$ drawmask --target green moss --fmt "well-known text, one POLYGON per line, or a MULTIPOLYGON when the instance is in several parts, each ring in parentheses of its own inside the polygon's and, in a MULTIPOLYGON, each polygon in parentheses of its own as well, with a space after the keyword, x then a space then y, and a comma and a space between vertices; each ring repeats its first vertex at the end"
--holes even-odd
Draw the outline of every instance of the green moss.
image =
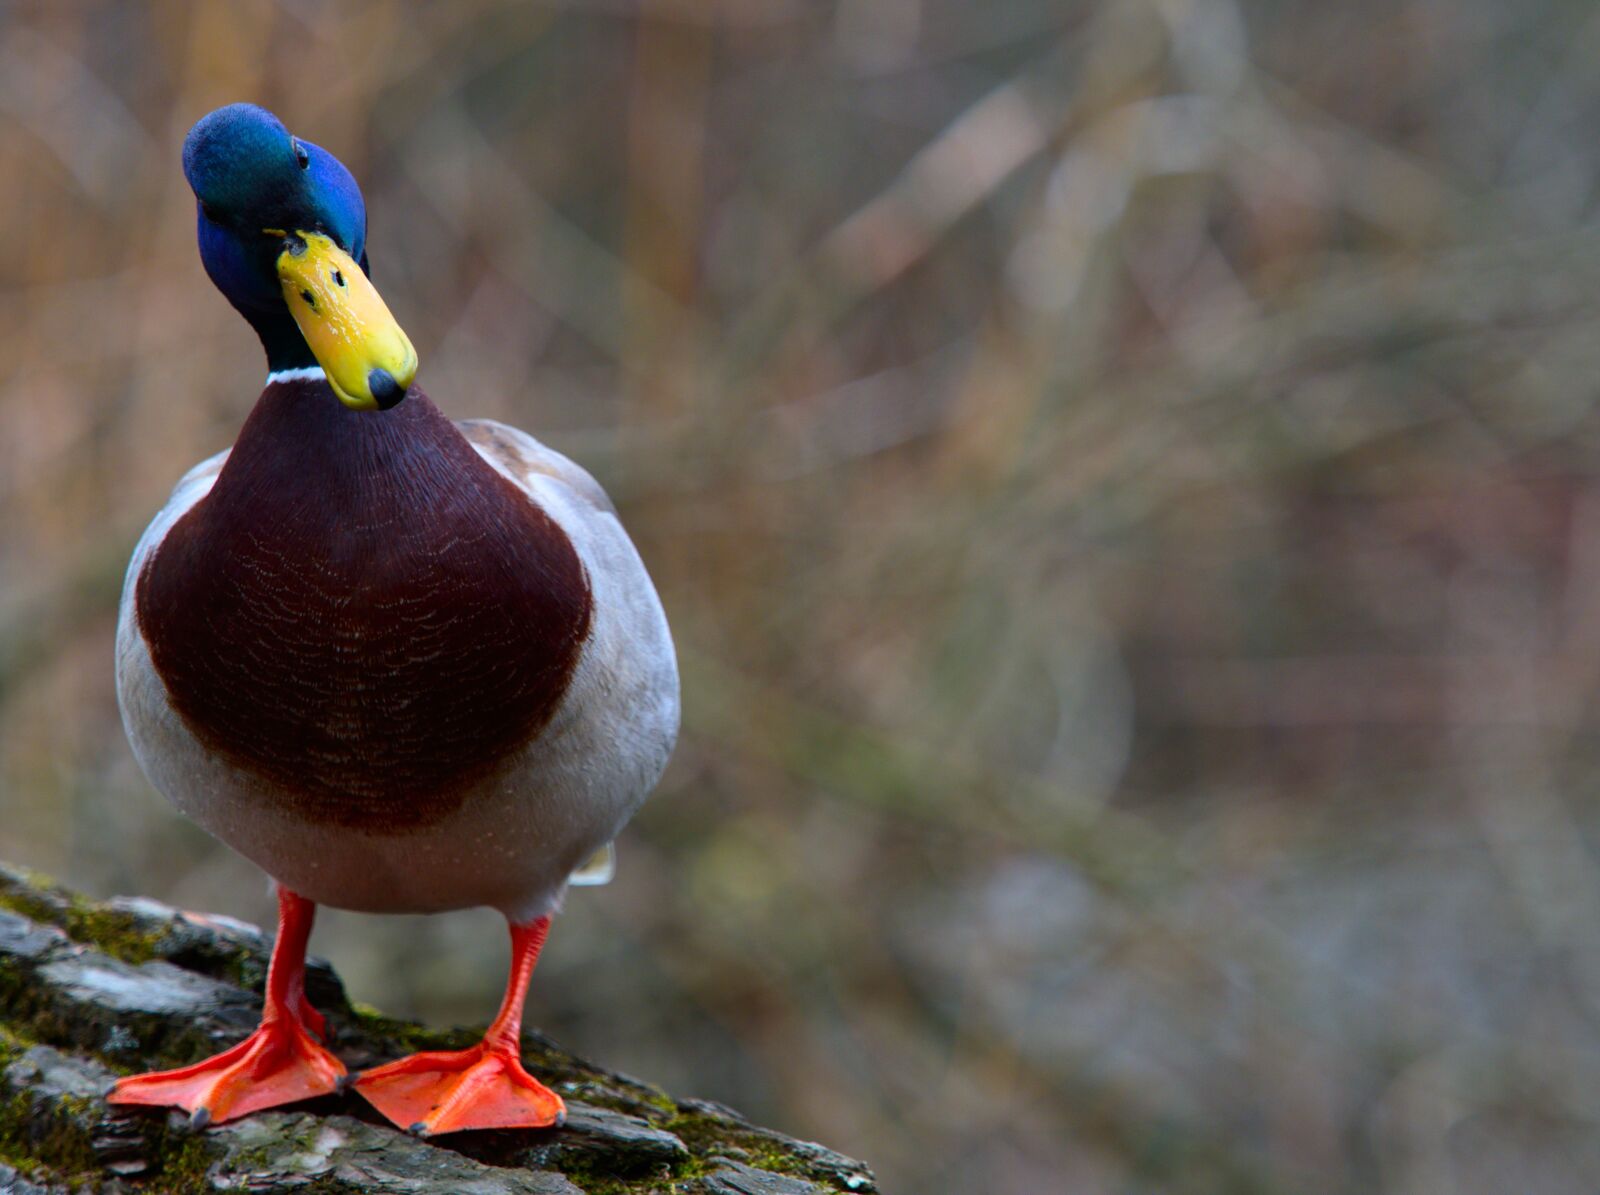
POLYGON ((627 1182, 616 1177, 593 1172, 589 1168, 565 1166, 560 1171, 588 1195, 630 1195, 642 1189, 639 1184, 627 1182))
POLYGON ((664 1127, 675 1108, 669 1099, 665 1110, 653 1099, 633 1094, 632 1089, 621 1094, 605 1080, 571 1066, 549 1066, 530 1061, 527 1068, 540 1079, 567 1097, 595 1107, 643 1119, 657 1127, 664 1127))
POLYGON ((4 1148, 0 1146, 0 1162, 14 1170, 24 1179, 36 1184, 47 1187, 60 1187, 71 1189, 76 1179, 80 1181, 86 1176, 77 1176, 61 1173, 31 1158, 9 1156, 4 1148))
POLYGON ((665 1167, 657 1174, 626 1179, 609 1172, 600 1166, 562 1161, 556 1169, 588 1195, 644 1195, 650 1193, 679 1191, 689 1182, 712 1169, 700 1163, 687 1163, 670 1169, 665 1167))
POLYGON ((0 1053, 13 1056, 31 1045, 59 1040, 64 1027, 37 990, 30 986, 25 976, 0 972, 0 1013, 4 1018, 4 1025, 0 1029, 0 1053))
POLYGON ((32 1113, 32 1105, 25 1093, 18 1093, 0 1099, 0 1160, 20 1169, 26 1169, 39 1164, 39 1159, 23 1149, 25 1130, 32 1113))
POLYGON ((23 1089, 0 1100, 0 1156, 19 1169, 45 1166, 58 1177, 86 1176, 95 1172, 97 1168, 90 1141, 81 1123, 74 1123, 72 1112, 64 1100, 47 1105, 23 1089))
POLYGON ((254 1146, 235 1147, 229 1157, 229 1164, 233 1169, 270 1171, 283 1165, 284 1160, 295 1155, 316 1153, 318 1142, 325 1125, 321 1118, 307 1117, 298 1129, 291 1128, 292 1121, 285 1121, 280 1124, 270 1140, 254 1146))
POLYGON ((58 925, 62 915, 62 898, 52 896, 48 880, 33 873, 22 873, 27 883, 11 881, 9 877, 0 877, 0 906, 35 921, 58 925))
POLYGON ((32 920, 62 929, 75 941, 95 946, 136 966, 156 956, 161 934, 142 929, 131 914, 116 911, 60 888, 47 876, 24 869, 9 869, 0 875, 0 905, 32 920))
POLYGON ((151 1182, 149 1189, 177 1195, 206 1195, 212 1188, 208 1173, 213 1160, 212 1155, 199 1136, 164 1132, 155 1153, 160 1169, 151 1182))
POLYGON ((675 1178, 680 1181, 687 1181, 706 1176, 718 1167, 707 1159, 699 1156, 692 1156, 675 1167, 675 1178))
POLYGON ((263 991, 269 963, 255 952, 247 948, 241 947, 230 956, 222 969, 220 978, 246 990, 263 991))
MULTIPOLYGON (((786 1150, 781 1143, 754 1127, 720 1117, 692 1112, 681 1112, 661 1126, 685 1142, 697 1162, 718 1155, 731 1156, 755 1168, 831 1184, 831 1176, 817 1170, 786 1150)), ((706 1164, 705 1171, 714 1168, 706 1164)))
POLYGON ((75 1117, 84 1122, 92 1122, 100 1113, 101 1109, 99 1101, 85 1096, 59 1095, 53 1102, 55 1108, 59 1113, 69 1117, 75 1117))
POLYGON ((4 1069, 11 1062, 22 1055, 26 1050, 39 1043, 30 1036, 9 1025, 0 1024, 0 1070, 4 1069))
POLYGON ((368 1005, 357 1003, 351 1006, 349 1018, 352 1028, 374 1040, 396 1048, 397 1054, 439 1050, 455 1050, 468 1048, 479 1040, 479 1034, 464 1029, 436 1030, 413 1023, 387 1017, 368 1005))
POLYGON ((69 907, 62 927, 75 941, 96 946, 104 951, 133 965, 139 965, 157 957, 162 934, 141 929, 131 915, 110 910, 94 903, 75 898, 69 907))

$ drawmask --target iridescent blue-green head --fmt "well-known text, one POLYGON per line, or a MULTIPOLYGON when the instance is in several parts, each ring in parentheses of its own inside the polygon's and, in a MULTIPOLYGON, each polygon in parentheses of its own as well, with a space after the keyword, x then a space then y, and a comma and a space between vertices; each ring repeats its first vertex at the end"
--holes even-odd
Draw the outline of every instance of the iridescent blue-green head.
POLYGON ((367 276, 366 215, 362 194, 350 172, 330 152, 292 135, 275 115, 257 105, 238 103, 215 110, 198 121, 187 136, 183 152, 183 169, 197 200, 198 240, 203 263, 210 278, 262 337, 271 371, 321 366, 339 399, 355 409, 386 409, 399 403, 417 370, 416 353, 367 276))

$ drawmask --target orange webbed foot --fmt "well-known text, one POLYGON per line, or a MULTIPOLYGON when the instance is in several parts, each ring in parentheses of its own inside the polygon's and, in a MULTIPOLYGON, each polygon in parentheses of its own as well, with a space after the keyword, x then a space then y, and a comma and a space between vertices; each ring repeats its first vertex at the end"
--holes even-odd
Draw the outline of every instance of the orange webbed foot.
POLYGON ((513 1049, 483 1043, 465 1051, 419 1053, 362 1073, 353 1087, 396 1126, 423 1136, 474 1129, 538 1128, 560 1125, 565 1121, 565 1105, 561 1097, 527 1073, 513 1049))
POLYGON ((347 1072, 340 1061, 313 1040, 304 1026, 290 1017, 264 1022, 249 1038, 221 1054, 183 1068, 128 1077, 119 1080, 108 1098, 110 1103, 124 1105, 177 1106, 191 1112, 196 1127, 233 1120, 253 1112, 328 1094, 338 1089, 347 1072))
POLYGON ((279 929, 269 970, 262 1023, 250 1037, 216 1056, 186 1067, 119 1079, 107 1100, 120 1105, 177 1106, 189 1111, 197 1128, 234 1119, 258 1111, 331 1093, 340 1088, 347 1072, 343 1064, 312 1037, 326 1038, 326 1020, 305 998, 303 987, 306 947, 312 927, 316 905, 286 888, 279 888, 279 929))
POLYGON ((561 1125, 566 1118, 563 1099, 526 1072, 520 1060, 521 1016, 527 985, 551 925, 547 914, 529 923, 512 925, 512 967, 500 1012, 479 1044, 467 1050, 419 1053, 362 1073, 354 1088, 396 1126, 424 1136, 474 1129, 541 1128, 561 1125))

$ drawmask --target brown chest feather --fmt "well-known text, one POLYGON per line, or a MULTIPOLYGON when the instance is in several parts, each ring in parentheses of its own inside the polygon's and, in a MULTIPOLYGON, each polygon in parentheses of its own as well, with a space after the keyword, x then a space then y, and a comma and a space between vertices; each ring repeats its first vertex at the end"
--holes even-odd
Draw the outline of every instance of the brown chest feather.
POLYGON ((419 390, 390 413, 346 411, 320 381, 268 386, 211 491, 173 526, 137 581, 137 615, 154 663, 180 716, 205 746, 265 781, 263 795, 298 817, 382 833, 427 825, 457 808, 469 788, 539 732, 566 690, 590 624, 592 591, 568 536, 542 511, 487 464, 419 390))

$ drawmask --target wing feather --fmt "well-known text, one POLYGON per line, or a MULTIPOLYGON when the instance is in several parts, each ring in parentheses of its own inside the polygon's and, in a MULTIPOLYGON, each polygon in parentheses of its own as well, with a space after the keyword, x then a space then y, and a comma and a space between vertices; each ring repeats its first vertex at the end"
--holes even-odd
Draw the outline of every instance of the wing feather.
POLYGON ((516 483, 525 487, 525 479, 531 474, 542 474, 562 482, 596 509, 615 516, 616 509, 603 488, 587 470, 519 429, 488 419, 457 421, 457 427, 478 452, 492 465, 516 483))

